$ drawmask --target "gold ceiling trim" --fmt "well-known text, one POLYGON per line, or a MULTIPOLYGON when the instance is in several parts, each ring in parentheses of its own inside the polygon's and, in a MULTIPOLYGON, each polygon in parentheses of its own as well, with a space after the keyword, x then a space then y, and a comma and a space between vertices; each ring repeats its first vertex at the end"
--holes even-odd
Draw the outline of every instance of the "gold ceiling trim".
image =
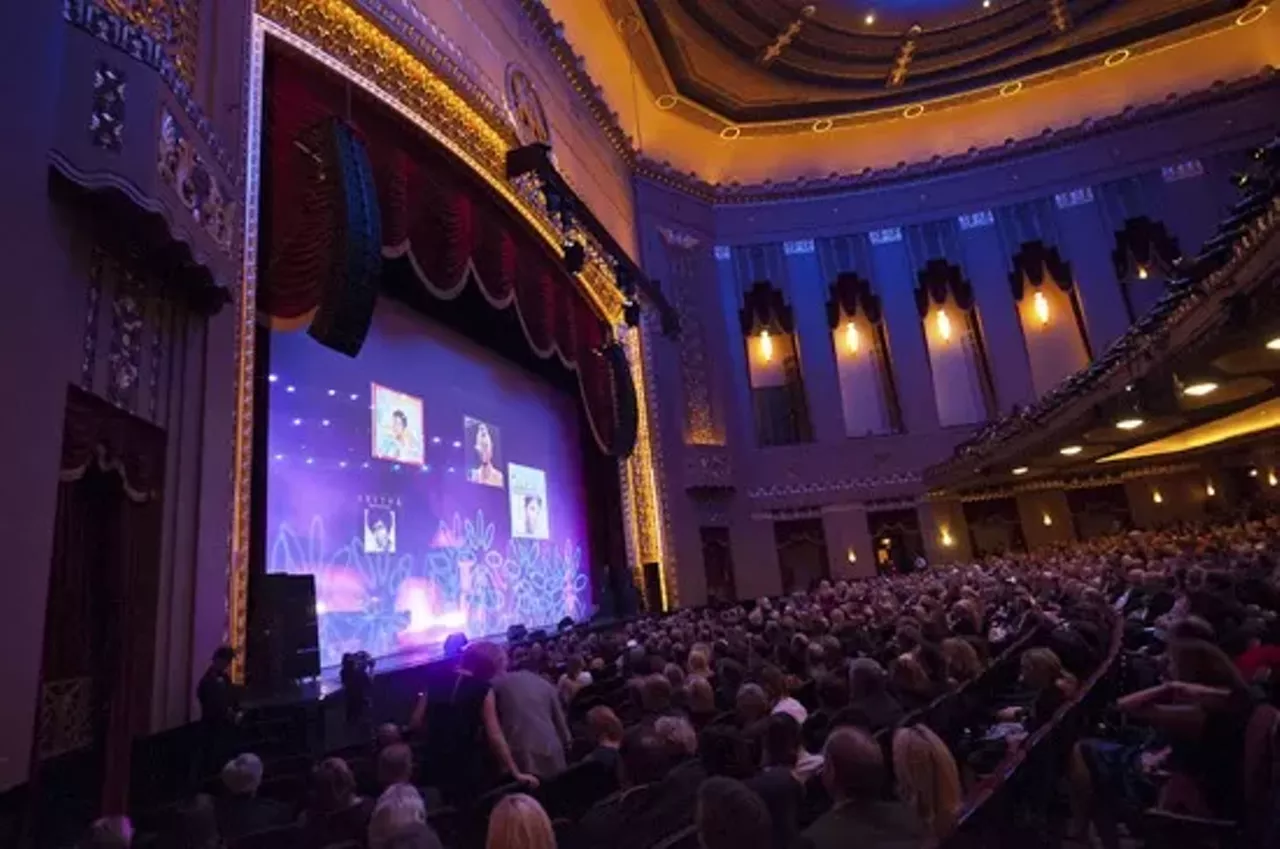
POLYGON ((1273 398, 1234 413, 1133 447, 1101 458, 1094 462, 1101 464, 1137 460, 1187 452, 1216 445, 1231 440, 1271 430, 1280 426, 1280 398, 1273 398))
MULTIPOLYGON (((742 131, 734 138, 750 139, 756 137, 810 133, 816 118, 829 119, 833 125, 830 131, 837 132, 904 118, 904 110, 919 110, 934 114, 945 110, 1008 97, 1007 86, 1018 83, 1017 93, 1034 96, 1038 87, 1064 79, 1107 71, 1123 63, 1137 61, 1170 50, 1180 48, 1227 31, 1241 28, 1255 22, 1257 17, 1241 25, 1238 12, 1233 11, 1185 28, 1168 32, 1110 51, 1031 73, 954 94, 922 99, 906 105, 901 103, 865 110, 857 110, 799 118, 756 121, 736 121, 699 101, 683 96, 672 80, 664 90, 655 90, 655 96, 672 95, 678 100, 671 111, 715 131, 732 126, 742 131)), ((652 49, 658 49, 651 38, 652 49)))
MULTIPOLYGON (((345 0, 259 0, 264 32, 348 79, 417 126, 467 165, 510 205, 559 257, 563 255, 563 242, 535 187, 517 191, 505 177, 505 156, 515 143, 494 128, 490 120, 455 90, 461 83, 438 72, 345 0)), ((622 321, 624 299, 614 284, 612 271, 599 253, 589 249, 587 265, 577 278, 581 289, 601 316, 614 326, 622 321)))
POLYGON ((1124 483, 1133 480, 1197 471, 1202 468, 1198 462, 1186 462, 1102 472, 1094 472, 1082 477, 1059 477, 1038 479, 1021 484, 1000 486, 978 491, 935 490, 927 494, 923 501, 932 503, 955 501, 966 503, 995 500, 1042 492, 1087 489, 1124 483))

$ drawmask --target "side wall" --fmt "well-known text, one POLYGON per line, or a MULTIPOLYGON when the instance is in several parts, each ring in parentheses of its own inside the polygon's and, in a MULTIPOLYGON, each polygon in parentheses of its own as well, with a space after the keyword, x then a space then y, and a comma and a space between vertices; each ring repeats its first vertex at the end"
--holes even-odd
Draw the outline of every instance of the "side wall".
MULTIPOLYGON (((861 191, 764 203, 712 206, 643 179, 636 188, 643 262, 680 309, 686 332, 680 341, 664 345, 657 370, 663 410, 663 440, 670 470, 667 481, 683 602, 696 604, 706 596, 698 526, 728 526, 739 598, 781 590, 772 524, 781 519, 821 515, 826 530, 829 572, 833 576, 867 574, 875 567, 867 518, 878 509, 915 505, 926 554, 934 563, 964 557, 969 537, 959 505, 925 503, 920 471, 947 457, 972 428, 940 426, 914 293, 918 273, 930 259, 942 258, 959 267, 974 289, 996 415, 1035 399, 1029 354, 1009 276, 1021 244, 1036 239, 1057 250, 1071 267, 1091 353, 1098 357, 1129 324, 1111 253, 1126 219, 1143 215, 1162 223, 1191 255, 1211 233, 1236 195, 1228 179, 1248 147, 1272 136, 1279 128, 1280 88, 1274 85, 1228 101, 1098 135, 1088 141, 953 174, 902 181, 861 191), (882 436, 847 438, 825 304, 830 283, 840 271, 855 271, 870 282, 883 304, 890 359, 903 413, 903 432, 882 436), (803 444, 761 448, 755 435, 739 311, 745 289, 765 278, 783 292, 794 313, 806 399, 815 439, 803 444)), ((1025 527, 1032 545, 1059 539, 1067 527, 1025 527)), ((1146 496, 1132 511, 1138 524, 1148 526, 1174 510, 1152 512, 1146 496)), ((1194 515, 1196 508, 1179 504, 1178 515, 1194 515)))

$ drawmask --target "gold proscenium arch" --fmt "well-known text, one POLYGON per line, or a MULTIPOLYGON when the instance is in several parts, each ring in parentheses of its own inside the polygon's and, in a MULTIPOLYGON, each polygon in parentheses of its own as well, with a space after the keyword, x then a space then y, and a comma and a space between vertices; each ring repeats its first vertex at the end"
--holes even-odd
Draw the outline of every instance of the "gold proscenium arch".
MULTIPOLYGON (((239 650, 246 644, 252 493, 254 334, 256 318, 256 279, 265 47, 267 37, 278 39, 357 85, 430 135, 487 182, 555 252, 562 252, 561 240, 550 218, 533 195, 517 191, 505 178, 505 154, 518 143, 500 103, 485 111, 460 93, 470 82, 442 67, 442 56, 418 56, 344 0, 259 0, 252 26, 246 87, 244 256, 237 302, 236 395, 230 561, 228 575, 228 642, 239 650)), ((599 313, 620 333, 635 378, 640 416, 636 451, 620 464, 628 555, 633 576, 642 583, 644 562, 659 562, 664 606, 675 605, 674 561, 665 546, 661 456, 654 428, 654 394, 647 384, 648 330, 624 330, 623 299, 604 256, 592 254, 576 281, 599 313)), ((243 651, 238 651, 234 673, 243 674, 243 651)))

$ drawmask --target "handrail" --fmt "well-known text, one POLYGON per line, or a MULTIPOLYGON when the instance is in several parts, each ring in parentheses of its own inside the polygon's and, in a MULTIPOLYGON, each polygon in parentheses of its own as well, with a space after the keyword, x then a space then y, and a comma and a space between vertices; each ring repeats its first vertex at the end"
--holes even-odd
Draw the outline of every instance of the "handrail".
POLYGON ((993 773, 977 784, 964 805, 951 832, 941 842, 945 842, 962 830, 993 796, 1013 779, 1018 769, 1047 738, 1060 728, 1066 716, 1081 705, 1099 683, 1112 669, 1123 645, 1124 619, 1116 615, 1112 628, 1112 636, 1107 655, 1075 695, 1056 710, 1051 720, 1028 737, 1026 741, 1008 753, 993 773))

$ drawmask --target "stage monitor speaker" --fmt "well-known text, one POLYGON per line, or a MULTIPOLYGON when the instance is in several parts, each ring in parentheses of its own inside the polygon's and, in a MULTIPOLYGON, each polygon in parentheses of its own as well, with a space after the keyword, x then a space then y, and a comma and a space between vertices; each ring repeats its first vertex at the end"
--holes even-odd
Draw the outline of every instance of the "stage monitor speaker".
POLYGON ((662 600, 660 568, 658 562, 645 562, 643 566, 644 590, 644 599, 646 612, 651 615, 662 612, 662 600))
POLYGON ((459 632, 449 635, 444 642, 444 652, 446 657, 456 657, 460 655, 468 644, 468 639, 464 633, 459 632))
POLYGON ((314 576, 308 575, 266 574, 258 577, 254 590, 255 623, 249 660, 252 669, 256 671, 261 683, 271 686, 318 676, 320 672, 320 660, 314 576))

